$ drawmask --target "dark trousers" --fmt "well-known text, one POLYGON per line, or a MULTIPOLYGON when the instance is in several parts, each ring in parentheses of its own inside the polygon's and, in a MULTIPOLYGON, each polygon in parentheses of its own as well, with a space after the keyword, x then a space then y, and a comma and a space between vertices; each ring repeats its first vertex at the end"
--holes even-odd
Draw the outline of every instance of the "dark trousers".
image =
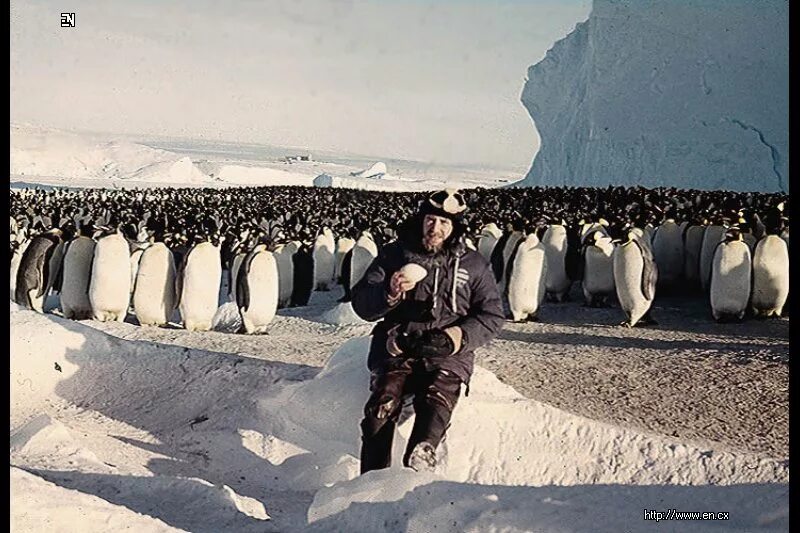
POLYGON ((372 372, 370 386, 371 395, 364 409, 365 416, 361 423, 362 435, 361 462, 361 472, 390 467, 393 436, 402 409, 403 395, 413 394, 415 421, 402 462, 406 467, 411 453, 418 443, 426 441, 436 448, 442 440, 449 425, 450 418, 459 396, 461 381, 455 374, 444 370, 427 370, 420 359, 395 360, 389 369, 372 372))

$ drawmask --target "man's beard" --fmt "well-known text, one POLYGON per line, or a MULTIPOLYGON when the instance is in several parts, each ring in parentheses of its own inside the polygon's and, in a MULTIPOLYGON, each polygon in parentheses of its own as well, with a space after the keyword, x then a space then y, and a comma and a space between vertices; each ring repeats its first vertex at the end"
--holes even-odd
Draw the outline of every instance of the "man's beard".
POLYGON ((432 236, 430 237, 426 235, 422 241, 422 245, 425 251, 429 253, 435 253, 440 251, 443 247, 445 240, 437 237, 438 236, 432 236))

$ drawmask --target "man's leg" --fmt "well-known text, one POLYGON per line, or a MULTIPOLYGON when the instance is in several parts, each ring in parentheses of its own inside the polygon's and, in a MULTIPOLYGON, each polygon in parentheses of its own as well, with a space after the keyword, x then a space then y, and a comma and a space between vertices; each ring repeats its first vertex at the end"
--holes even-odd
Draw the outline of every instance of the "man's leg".
MULTIPOLYGON (((433 372, 423 379, 420 388, 416 390, 414 401, 415 414, 415 421, 403 460, 404 466, 409 466, 409 460, 416 447, 421 443, 429 443, 427 454, 432 454, 441 442, 449 425, 451 415, 459 397, 461 382, 460 378, 451 372, 443 370, 433 372)), ((429 460, 435 460, 432 456, 429 460)))
POLYGON ((384 372, 374 372, 371 377, 370 389, 372 393, 364 409, 365 416, 361 423, 362 435, 361 462, 361 473, 377 469, 388 468, 391 464, 392 443, 396 425, 402 406, 403 388, 410 369, 403 367, 384 372))

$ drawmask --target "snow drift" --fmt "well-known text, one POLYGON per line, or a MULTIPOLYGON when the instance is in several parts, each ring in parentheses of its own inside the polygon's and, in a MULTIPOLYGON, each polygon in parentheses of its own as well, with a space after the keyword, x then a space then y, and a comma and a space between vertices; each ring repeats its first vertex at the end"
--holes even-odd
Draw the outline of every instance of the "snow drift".
MULTIPOLYGON (((20 309, 11 304, 11 436, 12 500, 24 503, 13 510, 12 522, 19 525, 58 520, 65 501, 86 510, 82 530, 103 530, 115 515, 149 530, 236 531, 297 530, 308 526, 320 530, 374 531, 378 529, 482 531, 493 528, 514 531, 557 527, 561 531, 650 529, 652 525, 642 520, 643 508, 731 511, 727 529, 783 530, 788 527, 788 465, 770 458, 697 446, 592 421, 523 397, 482 368, 476 368, 469 397, 462 397, 440 452, 441 463, 435 474, 417 474, 398 467, 358 477, 359 423, 368 393, 367 336, 348 340, 327 362, 322 371, 247 357, 118 338, 98 331, 89 325, 20 309), (272 525, 281 507, 296 510, 272 525), (306 515, 296 518, 305 501, 311 504, 306 515)), ((397 460, 410 432, 412 417, 401 423, 394 450, 397 460)), ((347 308, 334 307, 328 318, 346 319, 347 308)))
POLYGON ((618 185, 667 186, 748 191, 788 192, 788 79, 788 2, 777 0, 758 2, 715 0, 700 2, 676 2, 669 0, 594 0, 591 16, 549 50, 543 60, 529 68, 521 99, 534 121, 541 139, 540 148, 521 186, 593 186, 618 185))
POLYGON ((33 181, 36 177, 58 178, 74 181, 79 180, 107 182, 113 180, 122 180, 151 183, 196 184, 209 181, 207 176, 194 166, 191 159, 163 150, 151 148, 140 144, 122 141, 113 141, 87 134, 80 134, 45 128, 11 124, 10 128, 11 142, 11 176, 33 181))

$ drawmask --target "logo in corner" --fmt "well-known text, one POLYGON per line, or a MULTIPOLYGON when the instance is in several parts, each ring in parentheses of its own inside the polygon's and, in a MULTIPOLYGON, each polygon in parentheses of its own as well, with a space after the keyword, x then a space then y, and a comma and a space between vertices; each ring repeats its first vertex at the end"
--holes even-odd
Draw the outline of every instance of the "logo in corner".
POLYGON ((61 27, 75 27, 75 13, 61 13, 61 27))

